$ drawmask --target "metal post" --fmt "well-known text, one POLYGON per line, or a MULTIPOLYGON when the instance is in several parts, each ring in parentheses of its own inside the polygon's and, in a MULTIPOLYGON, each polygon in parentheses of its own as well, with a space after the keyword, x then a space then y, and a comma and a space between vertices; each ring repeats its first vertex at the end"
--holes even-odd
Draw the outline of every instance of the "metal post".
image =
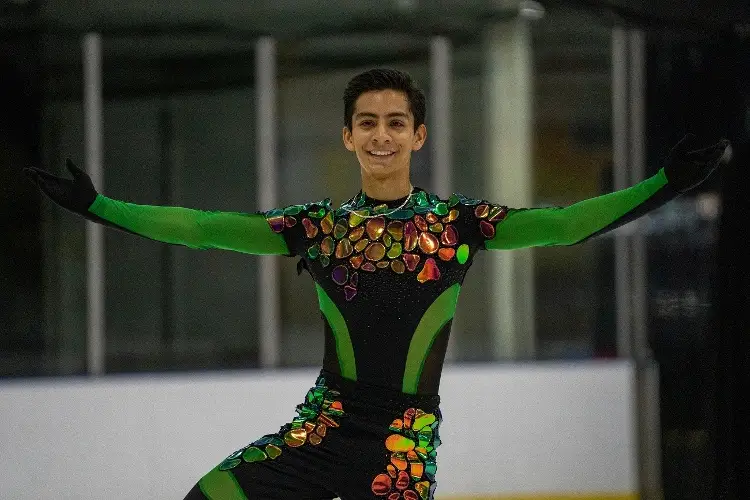
MULTIPOLYGON (((276 68, 276 43, 272 37, 261 37, 256 44, 255 76, 257 105, 256 124, 257 199, 259 207, 263 210, 274 208, 278 205, 277 144, 277 112, 276 95, 277 91, 276 68)), ((281 324, 280 317, 280 306, 279 265, 278 258, 274 256, 260 256, 259 260, 258 293, 258 301, 259 361, 262 368, 278 367, 279 361, 281 324)))
MULTIPOLYGON (((103 189, 103 147, 102 130, 103 126, 102 97, 102 61, 101 36, 97 33, 88 33, 82 39, 83 65, 83 82, 84 142, 85 146, 84 169, 90 176, 97 189, 103 189)), ((86 225, 87 293, 87 372, 91 375, 102 375, 105 370, 106 337, 105 304, 104 227, 89 221, 86 225)))
POLYGON ((443 196, 448 196, 452 187, 453 176, 452 171, 451 115, 452 48, 450 40, 446 37, 436 36, 431 38, 430 47, 431 97, 430 112, 431 116, 429 132, 432 156, 431 162, 432 166, 433 192, 443 196))

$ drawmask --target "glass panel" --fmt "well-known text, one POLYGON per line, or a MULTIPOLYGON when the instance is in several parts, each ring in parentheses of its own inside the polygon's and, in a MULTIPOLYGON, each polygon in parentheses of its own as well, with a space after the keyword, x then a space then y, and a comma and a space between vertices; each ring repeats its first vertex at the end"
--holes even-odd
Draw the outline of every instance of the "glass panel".
MULTIPOLYGON (((564 206, 612 191, 611 80, 611 26, 590 12, 551 7, 543 19, 533 24, 535 125, 534 158, 534 206, 564 206)), ((616 354, 612 232, 603 236, 572 247, 539 248, 534 251, 536 302, 537 358, 612 356, 616 354)))
MULTIPOLYGON (((107 346, 109 371, 216 368, 256 366, 257 362, 256 294, 253 285, 257 278, 257 263, 255 257, 217 250, 201 251, 159 243, 117 231, 107 231, 107 346)), ((253 131, 254 107, 253 88, 203 93, 180 94, 166 98, 122 99, 108 102, 105 111, 107 192, 112 197, 137 203, 174 205, 206 210, 253 212, 256 208, 254 200, 255 187, 253 131)))

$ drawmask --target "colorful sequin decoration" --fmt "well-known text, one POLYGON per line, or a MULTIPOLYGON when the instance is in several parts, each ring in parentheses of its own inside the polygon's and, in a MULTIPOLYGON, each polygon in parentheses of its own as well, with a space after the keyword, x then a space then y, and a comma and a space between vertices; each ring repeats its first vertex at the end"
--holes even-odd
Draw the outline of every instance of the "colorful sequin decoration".
POLYGON ((330 276, 335 285, 343 287, 346 301, 351 301, 357 295, 358 271, 369 273, 388 268, 396 274, 417 272, 416 279, 421 283, 440 280, 441 274, 439 263, 455 261, 462 265, 469 261, 469 245, 459 243, 459 232, 454 223, 459 219, 460 213, 456 206, 462 204, 474 208, 474 215, 478 219, 480 232, 487 240, 495 236, 495 224, 506 216, 507 208, 453 194, 446 203, 434 195, 418 190, 404 207, 386 216, 376 216, 389 211, 387 205, 367 207, 365 193, 360 193, 349 202, 334 210, 329 199, 306 205, 295 205, 284 209, 267 212, 266 217, 272 230, 279 233, 301 221, 306 237, 310 241, 306 254, 309 259, 317 260, 324 269, 333 264, 330 276))
POLYGON ((386 438, 385 446, 389 453, 389 462, 386 467, 386 473, 377 474, 370 487, 375 495, 384 497, 388 500, 427 500, 435 489, 436 457, 436 448, 440 445, 439 432, 440 417, 433 414, 429 414, 420 409, 410 408, 404 412, 403 417, 395 419, 389 428, 393 433, 386 438))
POLYGON ((314 446, 321 444, 329 429, 339 427, 338 418, 344 416, 341 402, 335 399, 341 394, 328 388, 323 377, 319 377, 315 386, 308 391, 305 398, 305 402, 296 407, 297 416, 291 423, 286 425, 277 433, 264 436, 227 457, 219 466, 219 470, 227 470, 235 468, 243 462, 249 463, 275 459, 281 455, 283 446, 298 447, 308 443, 314 446))

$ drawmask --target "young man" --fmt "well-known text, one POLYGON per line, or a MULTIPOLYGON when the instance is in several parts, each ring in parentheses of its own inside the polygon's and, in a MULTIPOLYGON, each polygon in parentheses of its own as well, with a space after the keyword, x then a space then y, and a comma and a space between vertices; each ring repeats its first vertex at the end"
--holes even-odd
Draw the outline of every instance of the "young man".
POLYGON ((74 180, 66 180, 34 168, 25 170, 56 203, 91 220, 156 240, 200 249, 215 248, 254 254, 294 255, 314 279, 324 324, 325 352, 321 374, 296 411, 298 415, 276 433, 262 437, 232 454, 200 480, 188 494, 187 499, 355 499, 374 498, 420 500, 433 499, 440 421, 438 389, 451 324, 463 278, 479 250, 576 244, 637 218, 702 182, 718 165, 728 145, 727 140, 695 151, 688 136, 674 147, 657 175, 628 189, 578 203, 567 208, 515 209, 455 194, 446 200, 410 184, 410 155, 426 143, 425 98, 406 73, 379 68, 353 77, 345 91, 343 143, 357 157, 361 168, 362 190, 340 206, 334 206, 330 199, 253 214, 208 212, 176 207, 142 206, 109 199, 97 192, 86 174, 67 161, 74 180))

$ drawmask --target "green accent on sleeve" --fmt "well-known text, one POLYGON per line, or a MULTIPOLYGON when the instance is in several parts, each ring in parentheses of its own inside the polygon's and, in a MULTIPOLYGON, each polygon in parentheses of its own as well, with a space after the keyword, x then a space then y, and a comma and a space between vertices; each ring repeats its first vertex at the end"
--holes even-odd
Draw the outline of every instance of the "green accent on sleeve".
POLYGON ((229 212, 211 212, 179 207, 164 206, 139 205, 110 199, 100 194, 89 208, 90 212, 113 224, 145 237, 162 242, 182 245, 196 249, 222 249, 257 255, 278 254, 289 254, 284 237, 272 231, 265 217, 261 214, 229 212))
POLYGON ((355 355, 348 328, 345 320, 336 305, 330 298, 322 287, 316 283, 316 287, 320 308, 330 325, 335 338, 337 355, 339 361, 340 371, 341 375, 345 378, 356 381, 357 379, 355 355))
POLYGON ((629 188, 579 202, 565 208, 545 208, 521 210, 510 210, 505 219, 497 223, 495 237, 485 242, 485 249, 514 249, 538 246, 571 245, 581 241, 612 223, 649 199, 667 184, 667 179, 662 168, 657 174, 629 188))
POLYGON ((248 500, 247 497, 234 476, 230 471, 221 471, 217 467, 200 479, 199 484, 200 489, 208 500, 248 500))
POLYGON ((461 284, 456 283, 442 293, 430 306, 424 313, 412 337, 408 351, 402 384, 402 392, 410 394, 416 394, 424 364, 428 356, 433 343, 435 339, 445 325, 454 317, 461 284))

